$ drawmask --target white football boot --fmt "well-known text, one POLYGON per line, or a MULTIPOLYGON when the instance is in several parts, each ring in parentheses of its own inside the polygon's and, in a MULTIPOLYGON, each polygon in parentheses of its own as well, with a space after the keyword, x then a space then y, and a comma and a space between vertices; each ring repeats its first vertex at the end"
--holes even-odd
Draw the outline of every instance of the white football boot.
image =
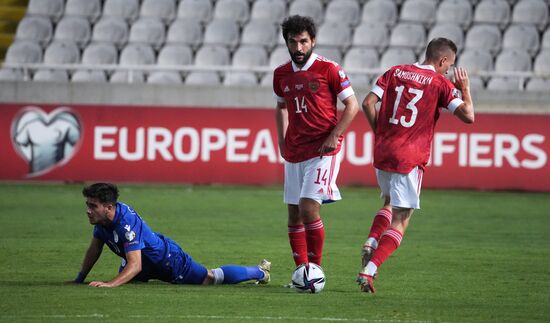
POLYGON ((271 262, 266 259, 263 259, 258 266, 259 269, 264 273, 264 277, 256 282, 258 283, 256 284, 267 284, 270 282, 270 278, 271 262))

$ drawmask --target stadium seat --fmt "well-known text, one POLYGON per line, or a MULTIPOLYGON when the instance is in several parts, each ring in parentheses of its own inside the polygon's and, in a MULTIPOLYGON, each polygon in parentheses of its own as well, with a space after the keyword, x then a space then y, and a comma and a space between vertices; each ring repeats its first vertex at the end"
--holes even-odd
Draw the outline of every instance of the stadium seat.
POLYGON ((65 83, 69 81, 69 77, 67 72, 64 70, 38 69, 35 73, 33 77, 34 82, 35 81, 50 82, 54 82, 65 83))
POLYGON ((49 43, 52 37, 53 33, 53 27, 50 19, 46 17, 34 16, 25 16, 19 23, 17 27, 15 36, 16 40, 30 40, 38 43, 43 47, 49 43))
POLYGON ((363 8, 362 15, 362 23, 370 23, 383 24, 389 27, 393 26, 397 21, 398 16, 398 12, 396 3, 392 1, 382 0, 371 0, 366 3, 363 8))
POLYGON ((103 16, 107 17, 112 16, 121 17, 125 19, 126 21, 131 23, 137 19, 139 12, 139 0, 105 0, 103 12, 103 16))
POLYGON ((86 18, 82 17, 72 16, 64 16, 58 23, 53 37, 54 41, 70 41, 76 43, 79 48, 81 49, 85 47, 89 41, 91 37, 91 28, 89 22, 86 18))
POLYGON ((391 34, 389 43, 390 47, 409 48, 413 50, 415 54, 419 54, 426 46, 426 33, 425 29, 422 24, 403 23, 399 23, 393 27, 391 34))
POLYGON ((473 25, 468 31, 466 35, 465 48, 471 48, 488 49, 491 54, 494 55, 500 51, 502 38, 500 30, 497 26, 493 25, 473 25))
POLYGON ((523 86, 524 80, 520 78, 516 77, 492 77, 488 82, 486 89, 493 91, 519 91, 523 90, 523 86))
POLYGON ((250 72, 227 72, 225 75, 223 84, 229 86, 241 86, 254 87, 258 85, 258 78, 254 73, 250 72))
POLYGON ((101 15, 101 0, 67 0, 65 8, 65 16, 77 16, 86 18, 89 22, 93 23, 97 21, 101 15))
POLYGON ((342 54, 341 50, 338 49, 333 47, 328 47, 317 45, 314 51, 314 52, 323 57, 330 60, 340 64, 342 60, 342 54))
POLYGON ((409 64, 415 63, 417 57, 412 49, 404 48, 390 48, 381 56, 380 63, 380 68, 385 71, 392 67, 396 65, 409 64))
POLYGON ((185 80, 185 84, 190 85, 204 85, 208 86, 219 85, 221 84, 220 75, 216 72, 205 72, 195 71, 197 72, 192 72, 188 74, 185 80))
POLYGON ((44 16, 50 18, 54 23, 60 20, 63 15, 64 10, 65 0, 30 0, 28 4, 27 11, 27 15, 38 16, 44 16))
POLYGON ((25 40, 17 40, 11 44, 7 51, 5 61, 8 63, 39 63, 42 61, 43 55, 41 46, 37 43, 33 41, 25 40))
POLYGON ((464 68, 470 73, 476 73, 480 71, 492 71, 494 67, 492 55, 490 54, 488 50, 480 49, 465 49, 458 57, 456 65, 464 68))
POLYGON ((537 74, 543 74, 547 76, 550 76, 550 49, 544 49, 539 52, 535 59, 533 71, 537 74))
POLYGON ((96 70, 78 70, 73 73, 71 80, 72 82, 87 83, 105 83, 107 82, 107 78, 104 71, 96 70))
POLYGON ((544 30, 548 22, 548 14, 549 16, 548 7, 549 3, 548 3, 543 0, 522 0, 517 2, 513 9, 512 18, 512 23, 523 24, 532 24, 541 31, 544 30))
POLYGON ((318 0, 296 0, 290 4, 289 11, 289 16, 294 15, 299 15, 308 16, 312 18, 317 25, 319 25, 323 22, 324 14, 323 4, 318 0))
POLYGON ((380 65, 378 52, 375 49, 359 47, 352 47, 346 53, 343 61, 342 66, 348 70, 353 69, 377 69, 380 65))
POLYGON ((281 65, 290 60, 290 56, 288 50, 286 46, 277 46, 271 53, 269 60, 269 66, 273 68, 277 67, 281 65))
POLYGON ((24 81, 25 77, 23 71, 20 69, 3 68, 1 69, 0 70, 0 81, 24 81))
POLYGON ((147 81, 147 83, 154 84, 182 84, 183 80, 180 73, 176 71, 154 71, 148 76, 147 81))
POLYGON ((435 38, 443 37, 451 40, 455 43, 457 47, 459 52, 461 51, 464 46, 464 32, 462 28, 458 25, 453 23, 438 23, 430 29, 427 40, 428 42, 435 38))
POLYGON ((353 37, 352 43, 354 47, 364 47, 375 48, 380 54, 387 48, 389 42, 390 34, 388 28, 384 24, 374 23, 363 23, 356 27, 353 37))
POLYGON ((228 19, 237 22, 241 26, 245 24, 248 20, 250 15, 250 11, 249 4, 248 0, 217 0, 214 11, 214 19, 228 19))
POLYGON ((328 3, 324 19, 325 23, 330 22, 334 22, 347 24, 349 26, 356 26, 360 22, 361 18, 361 13, 359 3, 355 0, 333 0, 328 3))
POLYGON ((502 45, 502 49, 523 49, 527 50, 530 55, 533 56, 538 52, 540 44, 540 40, 539 33, 537 29, 534 25, 522 25, 512 25, 508 27, 503 36, 502 45))
POLYGON ((140 11, 140 17, 147 17, 160 19, 166 26, 175 19, 177 9, 175 0, 143 0, 140 11))
POLYGON ((260 82, 260 86, 268 88, 272 88, 273 86, 273 74, 272 72, 270 73, 265 73, 261 78, 260 82))
POLYGON ((102 17, 94 26, 92 34, 92 42, 104 42, 114 44, 117 48, 121 48, 127 43, 128 37, 129 32, 127 23, 125 21, 122 17, 116 17, 102 17))
POLYGON ((117 50, 113 44, 107 43, 92 43, 84 49, 82 56, 82 64, 93 65, 102 65, 117 64, 118 60, 118 54, 117 50))
POLYGON ((505 49, 496 57, 495 66, 495 71, 500 72, 530 72, 532 69, 532 63, 531 56, 523 49, 505 49))
POLYGON ((351 84, 354 88, 365 88, 369 89, 371 84, 371 79, 368 75, 364 74, 351 73, 347 73, 348 79, 350 80, 351 84))
POLYGON ((278 37, 279 35, 277 27, 273 24, 267 23, 261 20, 250 20, 243 30, 240 43, 243 45, 258 45, 263 46, 266 50, 270 51, 277 43, 278 37))
POLYGON ((180 44, 187 45, 194 49, 198 48, 202 43, 202 28, 199 20, 192 18, 178 18, 170 25, 166 39, 166 43, 180 44))
POLYGON ((268 62, 268 58, 266 50, 260 47, 252 46, 242 46, 237 49, 233 55, 232 62, 232 66, 237 67, 250 67, 267 66, 268 62))
POLYGON ((351 29, 347 24, 339 22, 333 21, 327 21, 322 24, 318 30, 317 35, 316 42, 316 46, 333 47, 338 49, 343 52, 351 45, 352 38, 352 33, 351 29))
POLYGON ((190 47, 185 45, 177 44, 166 44, 159 52, 157 59, 157 65, 163 66, 176 65, 191 65, 193 62, 193 53, 190 47))
POLYGON ((222 46, 208 45, 203 45, 197 52, 195 56, 195 66, 211 66, 230 65, 230 56, 229 52, 227 48, 222 46))
POLYGON ((160 48, 164 43, 165 39, 165 27, 161 20, 157 18, 147 17, 143 17, 137 20, 131 27, 128 41, 131 43, 137 43, 146 44, 151 46, 156 50, 160 48))
POLYGON ((151 46, 145 44, 131 43, 123 48, 120 54, 119 64, 123 66, 126 65, 148 65, 155 64, 155 54, 151 46))
POLYGON ((221 45, 226 46, 229 50, 233 51, 236 47, 238 45, 240 36, 239 32, 239 28, 236 22, 232 20, 228 19, 214 19, 206 26, 206 30, 204 34, 204 44, 213 45, 221 45))
POLYGON ((483 80, 482 77, 474 75, 469 75, 470 83, 470 89, 473 91, 480 91, 485 89, 485 85, 483 80))
POLYGON ((45 49, 44 56, 44 63, 49 64, 75 64, 80 62, 80 51, 76 43, 69 41, 54 41, 45 49))
POLYGON ((145 81, 145 74, 141 71, 132 70, 134 71, 124 71, 118 70, 120 71, 116 71, 111 75, 110 80, 111 83, 144 83, 145 81))
POLYGON ((251 13, 251 20, 263 21, 264 22, 281 23, 286 15, 286 0, 258 0, 253 2, 253 5, 251 13))
POLYGON ((543 34, 541 42, 541 47, 542 49, 546 48, 550 48, 550 28, 547 28, 545 32, 543 34))
POLYGON ((532 77, 527 83, 525 89, 530 92, 543 92, 547 93, 550 92, 550 78, 532 77))
POLYGON ((437 7, 435 2, 432 0, 406 0, 403 4, 401 8, 400 15, 400 22, 408 23, 421 24, 428 29, 435 21, 437 7))
POLYGON ((504 29, 510 21, 510 4, 505 0, 481 0, 476 7, 474 15, 474 23, 479 24, 492 24, 497 26, 501 29, 504 29))
POLYGON ((210 21, 212 17, 213 11, 213 7, 211 1, 197 0, 181 0, 178 9, 177 14, 177 18, 183 18, 185 19, 190 18, 199 20, 202 23, 206 23, 210 21))
POLYGON ((457 24, 463 29, 467 29, 470 25, 472 21, 473 15, 472 5, 469 1, 459 0, 443 0, 439 6, 436 15, 436 22, 440 24, 444 24, 451 23, 457 24))

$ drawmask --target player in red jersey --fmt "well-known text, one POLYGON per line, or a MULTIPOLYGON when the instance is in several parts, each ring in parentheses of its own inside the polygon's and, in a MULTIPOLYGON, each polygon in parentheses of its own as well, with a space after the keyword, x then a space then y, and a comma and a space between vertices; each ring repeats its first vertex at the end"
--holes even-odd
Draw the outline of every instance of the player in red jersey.
POLYGON ((359 105, 347 76, 338 64, 312 53, 315 46, 316 28, 312 18, 295 15, 287 18, 282 25, 282 33, 289 51, 291 60, 275 69, 273 82, 274 94, 277 101, 276 120, 279 147, 285 162, 284 201, 288 206, 288 235, 296 266, 311 262, 321 265, 324 238, 324 226, 320 216, 321 204, 342 199, 335 182, 339 170, 343 133, 359 110, 359 105), (346 105, 339 120, 337 113, 337 98, 346 105))
POLYGON ((372 90, 364 100, 362 106, 366 116, 375 134, 374 161, 377 178, 384 200, 384 206, 378 212, 373 221, 368 238, 362 249, 362 269, 357 280, 361 287, 362 291, 374 293, 373 280, 378 268, 399 246, 414 210, 419 208, 419 197, 423 172, 429 160, 435 125, 442 107, 447 109, 465 123, 474 123, 474 113, 469 86, 469 77, 463 68, 454 68, 454 84, 444 76, 455 62, 457 47, 452 41, 444 38, 436 38, 429 43, 426 50, 426 60, 421 64, 394 66, 380 76, 372 90), (381 100, 380 108, 378 113, 375 106, 381 100))

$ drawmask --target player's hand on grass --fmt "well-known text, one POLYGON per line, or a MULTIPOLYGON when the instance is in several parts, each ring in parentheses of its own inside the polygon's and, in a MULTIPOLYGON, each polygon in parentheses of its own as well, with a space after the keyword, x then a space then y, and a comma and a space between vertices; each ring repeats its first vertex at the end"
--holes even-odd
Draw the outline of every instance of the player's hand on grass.
POLYGON ((90 288, 91 287, 115 287, 110 284, 111 283, 99 281, 93 281, 89 283, 90 288))

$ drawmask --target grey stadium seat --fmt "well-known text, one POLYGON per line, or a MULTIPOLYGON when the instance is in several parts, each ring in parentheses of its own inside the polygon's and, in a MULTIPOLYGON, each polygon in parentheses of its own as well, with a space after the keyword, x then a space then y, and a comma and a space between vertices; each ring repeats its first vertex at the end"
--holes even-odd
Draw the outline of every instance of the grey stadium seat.
POLYGON ((222 46, 205 45, 196 52, 195 58, 195 66, 209 66, 230 65, 230 56, 229 52, 227 48, 222 46))
POLYGON ((163 66, 174 65, 191 65, 193 62, 193 53, 190 47, 185 45, 177 44, 166 44, 159 52, 157 59, 157 65, 163 66))
POLYGON ((134 44, 130 43, 121 51, 120 55, 119 64, 124 66, 125 65, 149 65, 154 64, 156 59, 155 54, 151 46, 144 44, 134 44))
POLYGON ((92 42, 105 42, 113 44, 119 49, 123 47, 128 40, 128 36, 129 32, 128 26, 124 18, 120 17, 102 17, 94 26, 92 34, 92 42))
POLYGON ((546 92, 546 93, 550 92, 550 78, 532 77, 527 83, 525 89, 530 92, 546 92))
POLYGON ((65 0, 30 0, 30 1, 27 7, 27 15, 40 16, 44 16, 49 18, 56 23, 63 15, 64 10, 65 0))
POLYGON ((260 82, 260 86, 265 87, 272 87, 273 85, 273 73, 271 72, 269 73, 265 73, 261 78, 260 82))
POLYGON ((252 21, 253 20, 257 20, 266 22, 279 23, 283 20, 286 15, 286 0, 258 0, 253 2, 253 5, 250 17, 252 21))
POLYGON ((394 25, 390 38, 390 47, 411 48, 417 55, 425 48, 426 44, 426 33, 425 29, 422 24, 402 23, 398 23, 395 27, 394 25))
POLYGON ((118 54, 117 50, 113 44, 105 43, 92 43, 84 49, 82 56, 82 63, 90 65, 102 65, 117 64, 118 60, 118 54))
POLYGON ((69 78, 67 72, 63 70, 40 69, 35 72, 33 79, 35 81, 50 82, 54 82, 65 83, 69 81, 69 78))
POLYGON ((177 14, 177 18, 191 18, 199 20, 201 23, 205 23, 211 20, 213 13, 213 7, 211 1, 197 0, 181 0, 179 4, 177 14))
POLYGON ((340 64, 342 60, 342 51, 336 48, 317 45, 314 51, 314 52, 323 57, 332 61, 336 62, 340 64))
POLYGON ((138 0, 105 0, 103 11, 103 16, 107 17, 108 16, 115 16, 124 18, 128 22, 132 22, 137 19, 139 12, 139 8, 140 8, 138 0))
POLYGON ((243 86, 254 87, 258 85, 258 78, 254 73, 250 72, 227 72, 225 75, 223 84, 229 86, 243 86))
POLYGON ((249 4, 248 0, 217 0, 214 11, 214 19, 228 19, 232 20, 236 22, 242 26, 246 22, 247 22, 250 16, 250 11, 249 4))
POLYGON ((489 51, 482 49, 465 49, 458 57, 456 65, 465 68, 469 72, 474 74, 479 71, 492 71, 494 68, 493 58, 489 51))
POLYGON ((177 71, 154 71, 148 76, 147 81, 147 83, 154 84, 182 84, 183 80, 181 74, 177 71))
POLYGON ((363 8, 362 15, 362 23, 377 23, 384 24, 389 27, 393 26, 397 22, 398 14, 397 7, 396 3, 392 1, 382 0, 371 0, 366 3, 363 8))
POLYGON ((166 43, 182 44, 187 45, 194 49, 195 49, 202 44, 202 28, 199 20, 191 18, 178 18, 170 25, 166 39, 166 43))
POLYGON ((264 47, 265 49, 270 50, 277 44, 278 37, 279 35, 277 27, 273 24, 267 23, 261 20, 251 20, 244 28, 241 37, 240 45, 259 45, 264 47))
POLYGON ((388 28, 384 24, 374 23, 363 23, 356 27, 353 38, 352 44, 356 47, 364 47, 375 48, 381 54, 387 47, 389 42, 390 34, 388 28))
POLYGON ((339 49, 344 52, 351 44, 352 38, 351 40, 352 35, 351 28, 346 24, 341 22, 331 21, 327 21, 322 24, 317 33, 316 46, 334 47, 339 49))
POLYGON ((220 85, 221 83, 220 77, 217 72, 202 72, 198 71, 196 72, 192 72, 187 75, 185 82, 185 84, 190 85, 208 85, 206 86, 215 85, 220 85))
POLYGON ((319 25, 323 22, 324 14, 323 4, 318 0, 296 0, 290 4, 289 11, 289 16, 294 15, 299 15, 308 16, 312 18, 317 25, 319 25))
POLYGON ((145 75, 143 72, 139 71, 116 71, 111 75, 110 79, 110 83, 144 83, 145 81, 145 75))
POLYGON ((543 34, 541 44, 541 48, 550 48, 550 28, 547 28, 545 32, 543 34))
POLYGON ((331 0, 328 4, 325 15, 324 23, 331 21, 348 24, 350 26, 355 26, 360 22, 361 18, 361 13, 359 3, 355 0, 331 0))
POLYGON ((105 83, 107 82, 107 78, 105 74, 105 72, 98 70, 78 70, 73 73, 71 80, 72 82, 85 83, 105 83))
POLYGON ((496 57, 495 66, 495 71, 502 72, 526 72, 532 70, 532 62, 531 57, 525 50, 521 49, 505 49, 496 57))
POLYGON ((379 67, 379 56, 377 51, 373 49, 367 48, 355 47, 351 47, 347 52, 344 59, 342 66, 347 69, 375 69, 379 67))
POLYGON ((93 23, 97 21, 101 15, 101 0, 67 0, 65 8, 65 16, 78 16, 83 17, 93 23))
POLYGON ((407 22, 421 24, 426 27, 430 27, 435 21, 437 7, 435 2, 431 0, 406 0, 403 4, 400 13, 400 22, 407 22))
POLYGON ((523 83, 524 83, 522 79, 517 77, 492 77, 488 82, 486 89, 494 91, 514 91, 523 90, 523 83))
POLYGON ((248 67, 267 66, 268 62, 268 56, 266 50, 260 47, 252 46, 242 46, 237 49, 233 55, 232 62, 232 66, 239 67, 248 67))
POLYGON ((19 23, 17 27, 15 38, 18 40, 30 40, 39 43, 42 47, 49 43, 52 37, 53 33, 53 27, 50 19, 46 17, 34 16, 25 16, 19 23))
POLYGON ((416 59, 416 56, 412 49, 404 48, 390 48, 381 56, 380 63, 380 67, 384 72, 393 66, 398 65, 415 63, 416 59))
POLYGON ((148 17, 144 17, 138 19, 131 27, 128 41, 131 43, 140 43, 149 45, 158 50, 164 43, 165 39, 165 27, 161 20, 157 18, 148 17))
POLYGON ((81 48, 85 47, 89 41, 91 37, 91 28, 89 22, 86 18, 82 17, 72 16, 64 16, 57 25, 54 36, 54 40, 59 41, 70 41, 75 43, 81 48))
POLYGON ((482 77, 474 75, 469 75, 470 83, 470 89, 473 91, 479 91, 484 89, 485 87, 484 81, 483 81, 482 77))
POLYGON ((481 24, 492 24, 497 25, 500 29, 504 29, 510 21, 510 15, 511 15, 509 3, 505 0, 481 0, 476 7, 474 15, 474 23, 481 24))
POLYGON ((143 0, 140 11, 140 17, 148 17, 160 19, 166 25, 173 21, 176 15, 177 9, 175 0, 143 0))
POLYGON ((537 29, 534 25, 525 25, 512 25, 508 27, 504 34, 502 42, 502 48, 505 49, 509 48, 516 49, 526 49, 531 56, 533 56, 538 52, 540 44, 540 40, 539 33, 537 29))
POLYGON ((222 45, 233 51, 238 44, 240 39, 239 28, 236 22, 229 19, 213 19, 207 26, 204 35, 204 44, 215 45, 222 45))
POLYGON ((501 46, 502 36, 500 30, 497 26, 493 25, 474 25, 467 32, 465 44, 465 48, 475 48, 488 49, 490 53, 494 55, 500 50, 501 46))
POLYGON ((25 76, 22 70, 20 69, 4 68, 0 69, 0 81, 23 81, 25 80, 25 76))
POLYGON ((66 41, 54 41, 47 47, 44 53, 44 63, 51 64, 75 64, 80 62, 80 51, 78 47, 74 42, 66 41))
POLYGON ((453 23, 458 24, 461 28, 466 29, 470 26, 473 17, 473 13, 472 6, 470 2, 465 0, 443 0, 439 6, 436 15, 436 21, 439 23, 453 23))
POLYGON ((534 67, 533 71, 538 74, 543 74, 547 76, 550 76, 550 49, 545 49, 540 51, 535 60, 534 67))
POLYGON ((7 51, 5 61, 9 63, 41 63, 43 56, 42 47, 37 43, 33 41, 25 40, 17 40, 11 44, 7 51))
POLYGON ((464 32, 462 28, 458 25, 453 23, 438 23, 430 29, 427 40, 428 42, 433 39, 443 37, 452 40, 456 45, 460 52, 464 46, 464 32))
POLYGON ((288 50, 286 46, 277 46, 271 53, 269 60, 269 66, 273 68, 277 67, 289 61, 290 60, 290 56, 288 50))
POLYGON ((546 26, 548 22, 548 3, 543 0, 522 0, 517 2, 513 9, 512 18, 512 23, 525 24, 531 24, 535 25, 538 29, 542 31, 546 26))

